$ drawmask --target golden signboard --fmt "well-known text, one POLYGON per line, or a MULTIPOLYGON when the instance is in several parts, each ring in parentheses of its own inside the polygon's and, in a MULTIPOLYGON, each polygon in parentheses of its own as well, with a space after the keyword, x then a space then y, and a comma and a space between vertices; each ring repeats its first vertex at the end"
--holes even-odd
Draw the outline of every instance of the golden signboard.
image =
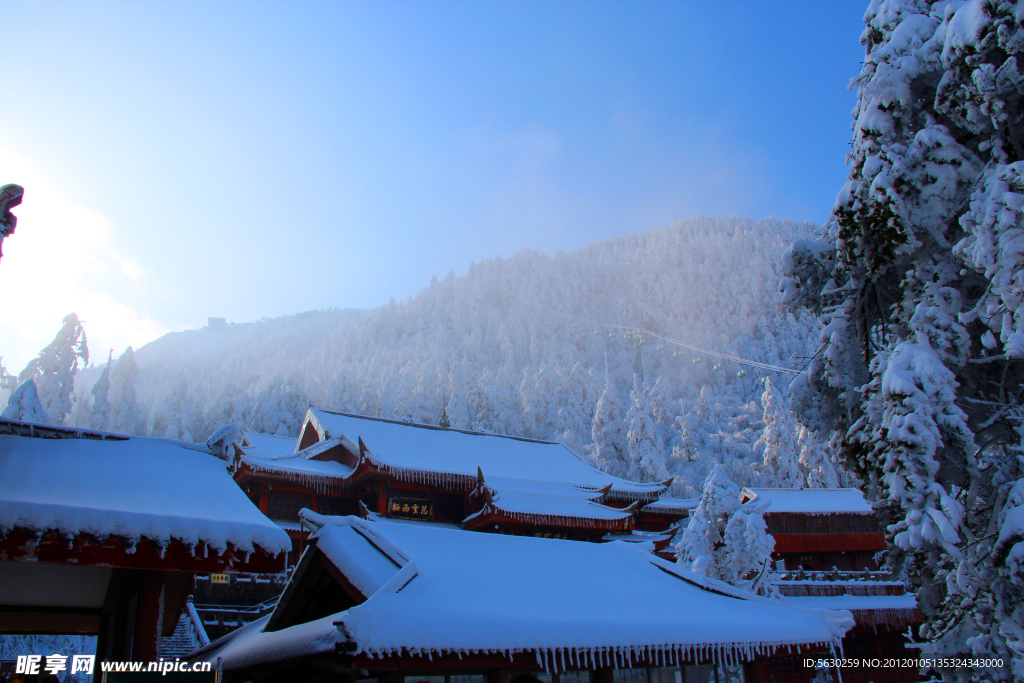
POLYGON ((215 584, 230 584, 229 574, 211 574, 211 582, 215 584))
POLYGON ((422 521, 430 521, 431 504, 429 500, 415 499, 396 497, 390 497, 388 503, 388 512, 387 516, 392 518, 411 519, 422 521))

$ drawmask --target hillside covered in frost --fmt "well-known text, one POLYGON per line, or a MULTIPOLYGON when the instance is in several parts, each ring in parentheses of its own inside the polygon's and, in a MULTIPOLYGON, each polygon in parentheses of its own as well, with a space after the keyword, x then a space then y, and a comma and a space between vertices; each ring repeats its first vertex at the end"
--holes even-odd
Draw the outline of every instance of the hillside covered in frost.
MULTIPOLYGON (((793 240, 812 233, 814 226, 783 221, 696 218, 642 235, 626 235, 553 256, 527 251, 470 265, 465 276, 434 279, 417 296, 370 311, 333 309, 222 327, 172 333, 114 361, 97 380, 97 369, 80 375, 80 400, 67 422, 158 436, 201 440, 225 422, 263 433, 295 435, 307 406, 488 431, 563 441, 604 469, 639 480, 677 476, 674 494, 695 495, 713 463, 722 462, 739 483, 778 479, 764 464, 763 418, 766 407, 781 420, 790 420, 782 394, 791 376, 723 360, 623 328, 636 327, 701 348, 786 367, 801 367, 813 353, 818 323, 809 313, 797 319, 782 306, 779 290, 781 256, 793 240), (762 402, 769 374, 778 400, 762 402)), ((796 448, 795 425, 782 430, 796 448)))

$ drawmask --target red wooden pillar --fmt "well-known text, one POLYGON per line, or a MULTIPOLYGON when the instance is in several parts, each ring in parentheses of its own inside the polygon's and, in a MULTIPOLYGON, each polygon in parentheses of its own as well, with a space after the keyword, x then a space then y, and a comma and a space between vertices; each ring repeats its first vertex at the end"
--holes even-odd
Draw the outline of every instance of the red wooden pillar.
POLYGON ((378 482, 378 506, 377 513, 387 516, 387 504, 385 486, 383 482, 378 482))
POLYGON ((591 683, 614 683, 614 671, 613 667, 601 667, 590 671, 590 679, 591 683))
POLYGON ((265 515, 267 514, 268 504, 268 488, 266 484, 260 481, 259 488, 259 510, 265 515))
POLYGON ((138 588, 134 626, 134 634, 132 652, 132 660, 145 662, 156 661, 158 657, 157 647, 163 624, 165 572, 157 571, 146 571, 138 588))

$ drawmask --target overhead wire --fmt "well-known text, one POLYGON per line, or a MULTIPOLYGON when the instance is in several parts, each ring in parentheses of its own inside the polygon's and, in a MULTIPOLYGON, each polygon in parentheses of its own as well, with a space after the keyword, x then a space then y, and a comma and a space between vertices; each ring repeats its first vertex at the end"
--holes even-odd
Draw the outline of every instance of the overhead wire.
MULTIPOLYGON (((798 370, 750 360, 737 356, 706 349, 674 339, 659 334, 636 326, 611 323, 589 319, 560 312, 550 309, 546 309, 550 312, 575 321, 607 328, 623 330, 635 336, 649 336, 705 355, 740 364, 765 370, 781 372, 794 375, 802 374, 806 369, 798 370)), ((527 304, 534 303, 513 294, 511 295, 527 304)))

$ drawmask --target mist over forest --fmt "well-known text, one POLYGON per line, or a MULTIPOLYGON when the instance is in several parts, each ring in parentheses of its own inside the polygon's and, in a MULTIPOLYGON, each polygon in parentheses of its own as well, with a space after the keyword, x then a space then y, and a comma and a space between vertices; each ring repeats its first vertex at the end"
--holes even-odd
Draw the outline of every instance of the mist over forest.
POLYGON ((63 418, 64 424, 200 442, 225 423, 259 433, 295 436, 308 407, 561 441, 606 471, 642 481, 675 477, 672 494, 695 497, 713 464, 722 463, 740 484, 771 483, 783 476, 764 460, 765 379, 777 399, 771 409, 794 450, 820 449, 827 436, 805 433, 797 447, 799 426, 789 411, 786 387, 792 375, 727 361, 625 328, 635 327, 706 350, 797 370, 814 354, 820 326, 813 315, 786 310, 779 291, 781 256, 795 239, 812 236, 817 226, 789 221, 694 218, 641 235, 625 235, 552 256, 529 250, 470 264, 465 275, 434 278, 416 296, 372 310, 328 309, 246 323, 172 333, 105 363, 99 349, 92 349, 92 365, 76 377, 76 401, 63 418))

